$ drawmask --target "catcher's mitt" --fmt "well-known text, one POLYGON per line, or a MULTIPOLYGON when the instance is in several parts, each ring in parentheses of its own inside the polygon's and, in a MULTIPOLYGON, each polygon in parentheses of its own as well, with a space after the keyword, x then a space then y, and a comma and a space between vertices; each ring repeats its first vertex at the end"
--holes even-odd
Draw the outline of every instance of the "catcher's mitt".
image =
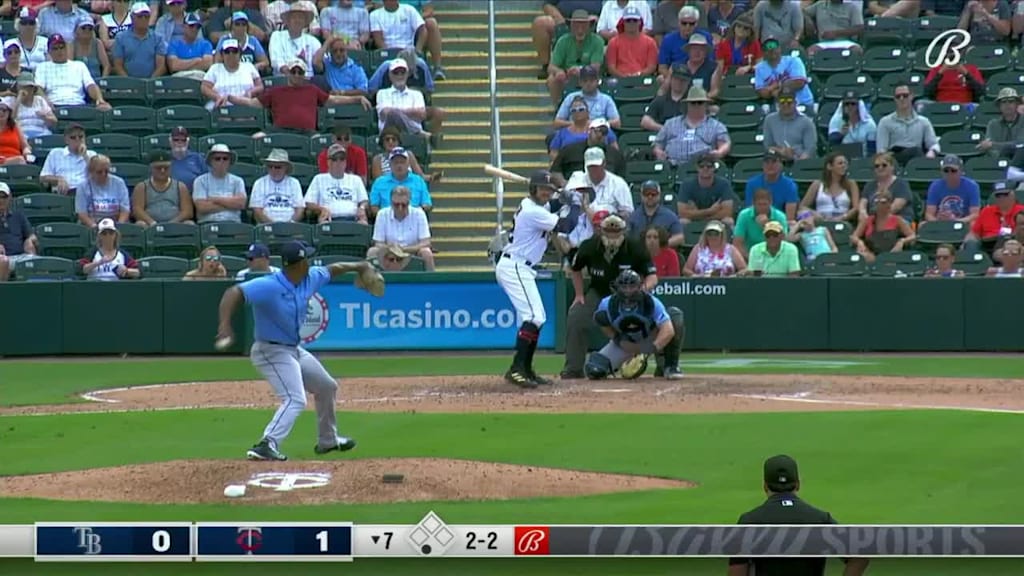
POLYGON ((382 275, 375 269, 371 267, 365 270, 356 276, 354 283, 356 287, 367 291, 375 296, 379 297, 383 296, 385 289, 385 281, 382 275))
POLYGON ((647 371, 649 359, 649 354, 638 354, 628 360, 620 367, 619 372, 620 376, 624 379, 635 379, 641 376, 647 371))

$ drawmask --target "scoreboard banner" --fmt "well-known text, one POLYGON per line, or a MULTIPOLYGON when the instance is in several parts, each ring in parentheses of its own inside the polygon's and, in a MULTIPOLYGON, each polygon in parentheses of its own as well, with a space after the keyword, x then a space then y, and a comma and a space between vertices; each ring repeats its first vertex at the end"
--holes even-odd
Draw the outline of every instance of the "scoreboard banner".
POLYGON ((432 511, 414 525, 375 525, 347 523, 218 522, 136 523, 38 523, 33 526, 0 525, 0 557, 33 557, 38 561, 272 562, 276 561, 341 562, 362 558, 409 557, 614 557, 637 556, 684 557, 1024 557, 1024 525, 541 525, 462 525, 446 523, 432 511))

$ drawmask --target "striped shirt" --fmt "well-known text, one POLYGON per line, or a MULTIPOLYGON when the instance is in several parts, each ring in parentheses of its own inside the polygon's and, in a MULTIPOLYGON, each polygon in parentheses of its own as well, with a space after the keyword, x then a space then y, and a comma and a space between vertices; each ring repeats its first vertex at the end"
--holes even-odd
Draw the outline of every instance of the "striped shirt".
POLYGON ((324 37, 339 35, 350 40, 357 39, 363 34, 369 34, 370 30, 369 19, 369 14, 365 8, 350 7, 348 8, 331 6, 323 9, 320 14, 320 20, 324 37))
POLYGON ((86 96, 88 87, 96 84, 84 63, 80 61, 69 61, 64 63, 44 62, 38 65, 35 75, 36 83, 45 90, 54 106, 81 106, 86 104, 86 96))
POLYGON ((69 189, 81 188, 87 180, 87 167, 88 159, 95 155, 96 151, 86 150, 84 155, 71 153, 67 146, 59 148, 54 148, 47 155, 40 173, 41 176, 56 176, 63 177, 68 185, 69 189))
POLYGON ((670 162, 677 164, 686 164, 701 154, 711 151, 729 140, 728 130, 721 122, 713 118, 707 118, 692 126, 685 116, 676 116, 666 121, 653 142, 665 151, 670 162))
POLYGON ((68 13, 61 12, 54 6, 48 6, 39 12, 38 21, 38 32, 39 36, 48 37, 59 34, 69 41, 74 38, 75 29, 79 21, 90 17, 88 13, 77 7, 73 7, 68 13))

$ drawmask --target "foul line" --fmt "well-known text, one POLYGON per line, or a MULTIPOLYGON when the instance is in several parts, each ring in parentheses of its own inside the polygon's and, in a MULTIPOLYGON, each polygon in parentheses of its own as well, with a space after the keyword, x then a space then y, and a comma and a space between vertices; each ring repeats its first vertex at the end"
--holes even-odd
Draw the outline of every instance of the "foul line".
POLYGON ((900 409, 947 410, 993 413, 1018 414, 1024 414, 1024 410, 942 405, 922 405, 899 403, 887 403, 819 398, 808 398, 804 392, 800 394, 791 396, 771 395, 743 394, 730 394, 731 397, 760 400, 768 400, 814 404, 829 404, 900 409))

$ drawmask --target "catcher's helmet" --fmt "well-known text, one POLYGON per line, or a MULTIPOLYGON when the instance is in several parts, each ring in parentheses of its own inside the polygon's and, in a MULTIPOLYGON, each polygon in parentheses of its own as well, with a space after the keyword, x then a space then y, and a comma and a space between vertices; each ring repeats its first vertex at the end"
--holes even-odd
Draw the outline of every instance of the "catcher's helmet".
POLYGON ((637 272, 631 269, 626 269, 621 272, 615 281, 615 288, 616 292, 624 302, 636 302, 640 300, 642 293, 643 280, 637 272))

